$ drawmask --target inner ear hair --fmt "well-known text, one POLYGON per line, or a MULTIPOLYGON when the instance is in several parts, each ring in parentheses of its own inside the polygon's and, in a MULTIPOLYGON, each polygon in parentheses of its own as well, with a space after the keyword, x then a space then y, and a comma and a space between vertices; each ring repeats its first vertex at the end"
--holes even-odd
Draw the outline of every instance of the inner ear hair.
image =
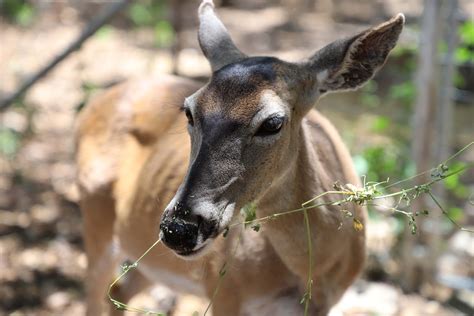
POLYGON ((316 79, 320 93, 337 90, 354 89, 360 86, 366 82, 383 66, 390 51, 393 49, 397 42, 405 21, 403 14, 398 15, 386 22, 362 32, 350 38, 336 41, 319 50, 316 54, 311 57, 309 62, 312 73, 316 75, 316 79))

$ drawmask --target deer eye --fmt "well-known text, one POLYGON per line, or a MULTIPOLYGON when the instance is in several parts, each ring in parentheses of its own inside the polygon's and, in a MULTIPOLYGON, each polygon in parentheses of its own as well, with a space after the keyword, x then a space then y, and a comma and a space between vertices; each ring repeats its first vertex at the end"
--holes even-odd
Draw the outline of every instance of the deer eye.
POLYGON ((284 117, 278 116, 274 116, 267 119, 263 122, 258 130, 255 135, 256 136, 267 136, 272 135, 278 133, 281 129, 284 121, 284 117))
POLYGON ((192 126, 194 125, 194 123, 192 115, 190 110, 188 109, 190 108, 185 108, 185 114, 187 118, 188 122, 189 125, 192 126))

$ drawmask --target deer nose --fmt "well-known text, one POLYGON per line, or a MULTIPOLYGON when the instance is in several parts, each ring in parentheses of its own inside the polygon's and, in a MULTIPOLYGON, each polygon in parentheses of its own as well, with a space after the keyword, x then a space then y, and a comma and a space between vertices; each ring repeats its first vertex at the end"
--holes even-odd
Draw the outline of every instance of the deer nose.
POLYGON ((199 225, 195 222, 189 222, 182 219, 177 219, 169 220, 165 218, 160 225, 160 229, 162 233, 162 240, 166 246, 174 250, 178 253, 185 253, 189 252, 193 250, 197 243, 198 231, 199 225))
POLYGON ((185 207, 178 202, 172 210, 166 210, 160 225, 160 229, 162 233, 161 238, 165 245, 179 253, 187 253, 192 251, 196 247, 200 224, 203 219, 199 216, 192 215, 190 209, 185 207))

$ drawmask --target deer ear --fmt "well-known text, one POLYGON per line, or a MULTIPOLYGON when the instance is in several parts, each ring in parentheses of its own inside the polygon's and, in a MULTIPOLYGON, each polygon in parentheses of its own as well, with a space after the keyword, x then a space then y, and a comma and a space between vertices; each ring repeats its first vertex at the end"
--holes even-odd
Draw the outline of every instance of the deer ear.
POLYGON ((370 79, 383 65, 389 53, 396 44, 403 27, 405 19, 401 13, 390 20, 350 38, 336 41, 328 45, 317 52, 312 56, 305 66, 310 68, 311 74, 316 77, 317 86, 318 92, 323 93, 327 91, 354 89, 362 85, 370 79))
POLYGON ((199 16, 199 25, 198 38, 200 46, 204 54, 210 63, 212 70, 215 71, 225 66, 225 65, 239 61, 246 57, 234 44, 227 30, 214 11, 214 5, 212 0, 203 0, 198 10, 199 16))

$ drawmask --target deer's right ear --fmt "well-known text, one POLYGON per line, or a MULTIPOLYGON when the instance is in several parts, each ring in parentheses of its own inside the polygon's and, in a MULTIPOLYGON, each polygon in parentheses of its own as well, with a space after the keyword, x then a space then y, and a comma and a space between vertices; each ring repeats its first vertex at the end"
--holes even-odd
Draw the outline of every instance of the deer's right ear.
POLYGON ((214 5, 212 0, 203 0, 198 10, 199 16, 199 25, 198 38, 200 46, 204 54, 210 63, 213 72, 229 64, 242 60, 247 57, 234 44, 227 30, 214 11, 214 5))
POLYGON ((309 70, 318 90, 319 94, 329 91, 354 89, 362 85, 370 79, 384 63, 389 53, 396 44, 403 27, 405 19, 403 14, 399 14, 390 20, 350 38, 333 42, 320 50, 305 63, 304 67, 309 70))

